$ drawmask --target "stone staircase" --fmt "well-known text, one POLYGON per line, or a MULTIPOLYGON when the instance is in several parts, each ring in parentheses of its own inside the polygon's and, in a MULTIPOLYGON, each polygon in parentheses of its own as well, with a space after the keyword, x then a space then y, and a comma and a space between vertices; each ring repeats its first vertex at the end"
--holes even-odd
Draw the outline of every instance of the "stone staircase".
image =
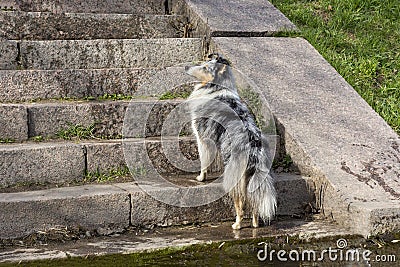
MULTIPOLYGON (((175 194, 179 187, 161 187, 154 182, 147 185, 146 194, 137 184, 137 178, 144 177, 152 182, 152 175, 161 174, 168 180, 178 185, 187 186, 202 185, 194 180, 196 172, 188 173, 171 165, 164 153, 160 136, 163 122, 169 114, 183 99, 160 100, 160 96, 173 89, 173 80, 181 76, 161 77, 148 91, 145 85, 153 75, 167 69, 171 73, 183 73, 178 64, 201 60, 208 51, 207 38, 203 38, 204 26, 192 24, 196 18, 181 1, 65 1, 38 0, 34 1, 0 1, 0 125, 0 239, 17 238, 56 227, 78 228, 99 233, 110 233, 120 231, 131 226, 170 225, 229 220, 234 218, 231 200, 226 196, 206 205, 195 207, 176 207, 158 201, 147 194, 154 191, 167 195, 175 194), (134 158, 130 158, 130 175, 127 170, 122 136, 129 139, 128 144, 134 158), (125 126, 132 128, 144 129, 144 134, 126 135, 125 126), (108 177, 114 173, 118 174, 116 179, 101 183, 89 178, 108 177), (149 118, 143 118, 138 111, 126 119, 129 110, 150 111, 149 118), (80 132, 84 135, 70 136, 69 132, 80 132)), ((292 173, 276 175, 278 193, 278 215, 304 214, 304 204, 313 202, 314 193, 308 187, 308 178, 292 173)), ((189 128, 180 133, 179 142, 180 151, 190 160, 197 160, 196 146, 189 128)), ((216 175, 222 170, 218 161, 212 169, 216 175)), ((172 136, 163 140, 164 144, 175 142, 172 136)))

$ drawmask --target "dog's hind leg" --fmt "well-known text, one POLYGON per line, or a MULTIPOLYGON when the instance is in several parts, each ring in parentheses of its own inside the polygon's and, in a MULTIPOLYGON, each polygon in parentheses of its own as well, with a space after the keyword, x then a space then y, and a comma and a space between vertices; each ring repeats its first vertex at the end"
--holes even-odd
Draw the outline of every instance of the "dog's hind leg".
POLYGON ((237 230, 241 229, 241 224, 244 214, 244 202, 241 196, 236 194, 233 197, 236 214, 236 221, 232 226, 233 229, 237 230))
POLYGON ((254 210, 252 214, 252 225, 254 228, 258 228, 259 226, 258 214, 256 210, 254 210))

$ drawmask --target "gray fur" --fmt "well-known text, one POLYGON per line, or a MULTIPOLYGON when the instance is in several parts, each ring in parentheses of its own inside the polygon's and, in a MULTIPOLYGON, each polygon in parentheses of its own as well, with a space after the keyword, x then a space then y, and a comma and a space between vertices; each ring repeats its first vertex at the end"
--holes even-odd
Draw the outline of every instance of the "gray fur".
POLYGON ((197 138, 200 154, 200 161, 205 160, 207 164, 202 164, 202 170, 197 179, 202 182, 206 177, 207 166, 211 163, 206 151, 208 149, 202 145, 206 142, 213 141, 220 152, 224 163, 223 186, 226 192, 230 192, 235 204, 237 216, 236 222, 232 227, 240 230, 243 216, 244 201, 251 208, 253 215, 253 226, 258 227, 257 214, 265 223, 273 218, 276 208, 276 193, 270 173, 271 159, 268 154, 268 143, 257 126, 253 115, 247 107, 240 99, 235 86, 235 82, 228 62, 219 55, 199 66, 187 67, 186 70, 188 74, 200 79, 200 83, 196 85, 189 99, 193 130, 197 138))

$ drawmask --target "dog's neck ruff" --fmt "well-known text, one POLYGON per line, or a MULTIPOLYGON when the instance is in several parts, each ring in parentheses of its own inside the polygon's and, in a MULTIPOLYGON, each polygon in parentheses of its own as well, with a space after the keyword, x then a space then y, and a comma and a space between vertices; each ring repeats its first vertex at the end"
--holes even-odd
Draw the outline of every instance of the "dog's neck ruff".
POLYGON ((236 88, 228 88, 217 85, 211 83, 209 83, 205 85, 203 83, 199 83, 194 86, 194 90, 189 97, 189 99, 200 98, 214 98, 223 95, 224 97, 235 98, 239 98, 236 88), (214 90, 216 86, 220 87, 219 88, 218 90, 214 90))

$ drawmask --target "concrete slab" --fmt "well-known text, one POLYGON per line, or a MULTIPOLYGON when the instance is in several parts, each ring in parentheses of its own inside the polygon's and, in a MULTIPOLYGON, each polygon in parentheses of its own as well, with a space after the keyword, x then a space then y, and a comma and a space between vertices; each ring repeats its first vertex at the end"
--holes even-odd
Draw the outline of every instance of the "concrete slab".
POLYGON ((153 68, 113 68, 111 69, 76 69, 54 70, 0 70, 0 102, 16 102, 46 99, 77 98, 92 97, 98 97, 107 94, 111 95, 116 94, 138 96, 149 96, 152 94, 160 94, 160 91, 147 93, 140 90, 140 86, 159 71, 153 68))
POLYGON ((28 139, 28 126, 27 121, 28 115, 26 107, 22 105, 8 105, 0 104, 0 126, 1 124, 0 133, 0 139, 11 139, 17 141, 22 141, 28 139))
POLYGON ((0 12, 0 37, 10 40, 59 40, 102 39, 125 39, 148 38, 162 38, 183 37, 184 26, 185 18, 180 16, 125 14, 103 14, 81 13, 64 13, 36 12, 25 12, 11 11, 9 12, 0 12))
POLYGON ((349 227, 356 233, 366 235, 395 230, 400 227, 400 185, 399 181, 400 165, 400 138, 385 122, 322 57, 308 42, 300 38, 213 38, 218 51, 224 53, 233 63, 235 67, 242 71, 262 89, 277 120, 281 133, 284 138, 285 148, 302 172, 311 176, 316 184, 321 207, 326 216, 332 217, 344 226, 349 227))
POLYGON ((62 227, 79 228, 94 230, 101 228, 110 228, 115 231, 120 230, 129 226, 129 218, 130 206, 128 193, 116 187, 109 185, 92 185, 88 186, 65 188, 61 188, 39 191, 4 194, 0 194, 0 206, 2 211, 0 214, 1 221, 0 228, 0 238, 16 238, 25 236, 40 231, 47 231, 52 228, 62 227))
POLYGON ((65 12, 99 13, 140 13, 163 14, 165 13, 165 8, 164 1, 160 0, 137 0, 133 1, 125 0, 104 0, 106 1, 99 0, 91 0, 83 2, 78 0, 74 0, 70 1, 66 0, 57 1, 49 0, 0 0, 0 7, 6 7, 10 10, 18 10, 27 12, 31 11, 42 12, 65 13, 65 12))
POLYGON ((24 102, 33 100, 58 99, 66 98, 79 99, 90 97, 101 97, 106 94, 111 95, 118 94, 126 96, 141 97, 160 96, 166 92, 171 90, 177 86, 192 81, 191 77, 185 74, 183 67, 169 67, 167 68, 123 68, 101 69, 75 69, 53 70, 0 70, 0 102, 24 102))
MULTIPOLYGON (((113 101, 67 101, 43 102, 21 105, 28 110, 29 118, 29 137, 39 136, 50 137, 54 137, 59 131, 68 129, 72 126, 79 125, 87 127, 93 124, 93 136, 99 138, 113 139, 122 137, 124 126, 125 128, 124 137, 129 138, 148 137, 161 136, 164 122, 170 113, 183 100, 166 100, 160 101, 156 99, 147 98, 149 99, 141 99, 113 101), (137 125, 145 126, 145 131, 139 134, 133 134, 132 128, 136 129, 137 125), (147 107, 150 110, 148 116, 143 112, 147 107), (139 112, 133 113, 132 108, 139 112), (130 112, 126 112, 129 105, 130 112)), ((174 121, 177 127, 183 127, 181 121, 174 121)), ((182 130, 185 134, 192 132, 186 127, 182 130)), ((172 130, 169 132, 164 130, 163 135, 168 136, 170 132, 176 131, 172 130)), ((14 104, 4 105, 2 106, 12 108, 14 104)), ((176 136, 180 133, 175 133, 176 136)))
MULTIPOLYGON (((156 200, 149 196, 149 191, 157 191, 167 195, 175 195, 180 188, 162 187, 156 184, 147 184, 145 192, 134 183, 121 183, 110 185, 90 185, 49 189, 45 190, 15 193, 0 193, 0 217, 1 221, 0 228, 0 239, 22 238, 40 231, 44 232, 54 229, 79 229, 83 231, 111 233, 120 232, 131 226, 139 227, 150 226, 164 226, 181 225, 205 222, 217 222, 234 219, 233 204, 231 199, 226 195, 216 201, 203 206, 178 208, 156 200)), ((293 208, 300 207, 304 199, 294 197, 284 192, 279 198, 286 203, 278 207, 278 214, 301 214, 304 208, 293 208)), ((288 190, 294 193, 302 188, 296 186, 296 180, 304 179, 298 176, 287 177, 283 179, 277 179, 277 187, 279 194, 288 190)), ((214 183, 212 187, 207 187, 204 193, 204 197, 210 192, 223 185, 214 183)), ((301 191, 294 195, 304 195, 301 191)))
POLYGON ((41 143, 37 144, 20 144, 4 145, 0 146, 0 187, 6 187, 12 185, 21 184, 21 185, 33 183, 50 183, 61 184, 67 181, 79 180, 83 179, 85 168, 85 158, 84 151, 81 145, 70 143, 41 143))
POLYGON ((0 69, 17 69, 18 67, 18 60, 19 54, 17 44, 17 42, 4 40, 0 37, 0 56, 1 54, 0 61, 0 69))
POLYGON ((283 14, 270 3, 264 0, 252 0, 248 1, 244 0, 214 1, 210 0, 186 0, 186 3, 190 10, 205 23, 206 23, 211 36, 269 36, 275 33, 283 31, 292 31, 297 29, 283 14))
POLYGON ((109 68, 161 67, 172 66, 179 63, 195 61, 201 59, 202 40, 198 38, 168 38, 164 39, 124 39, 76 40, 33 41, 19 41, 20 49, 21 66, 25 69, 45 70, 58 69, 86 69, 109 68))
POLYGON ((86 127, 94 124, 93 135, 98 137, 111 138, 121 137, 125 111, 130 101, 103 101, 99 102, 77 101, 72 102, 56 102, 48 103, 26 104, 29 114, 29 137, 40 136, 55 136, 59 131, 68 129, 72 126, 79 125, 86 127))

